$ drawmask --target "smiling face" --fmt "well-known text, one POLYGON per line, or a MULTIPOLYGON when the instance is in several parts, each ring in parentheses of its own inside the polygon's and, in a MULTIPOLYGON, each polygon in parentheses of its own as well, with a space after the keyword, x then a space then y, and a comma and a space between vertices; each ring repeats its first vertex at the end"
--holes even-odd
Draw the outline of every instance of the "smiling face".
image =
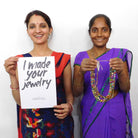
POLYGON ((48 24, 47 23, 42 16, 37 15, 33 15, 30 19, 28 24, 28 28, 27 30, 28 34, 32 40, 34 44, 39 45, 44 44, 48 42, 48 38, 52 31, 52 28, 49 28, 48 24))
POLYGON ((92 40, 93 44, 93 46, 98 47, 106 47, 106 43, 108 42, 110 35, 110 31, 109 27, 106 23, 104 18, 102 17, 98 17, 100 18, 96 18, 93 25, 92 26, 90 30, 90 36, 92 40))

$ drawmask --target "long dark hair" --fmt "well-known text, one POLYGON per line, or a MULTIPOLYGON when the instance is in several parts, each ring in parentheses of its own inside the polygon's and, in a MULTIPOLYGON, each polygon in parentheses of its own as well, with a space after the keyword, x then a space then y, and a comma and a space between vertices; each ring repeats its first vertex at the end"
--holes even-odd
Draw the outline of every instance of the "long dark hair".
POLYGON ((35 10, 27 14, 25 21, 26 26, 28 29, 28 25, 30 18, 34 15, 38 15, 42 16, 47 23, 50 29, 51 27, 52 29, 52 25, 51 20, 49 16, 43 12, 38 10, 35 10))

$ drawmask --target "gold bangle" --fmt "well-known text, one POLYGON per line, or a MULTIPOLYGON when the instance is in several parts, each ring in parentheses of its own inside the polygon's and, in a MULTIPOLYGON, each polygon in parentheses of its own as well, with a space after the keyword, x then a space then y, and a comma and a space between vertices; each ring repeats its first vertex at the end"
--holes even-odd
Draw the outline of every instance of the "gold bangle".
POLYGON ((19 87, 15 88, 13 88, 10 84, 10 88, 13 90, 19 90, 19 87))

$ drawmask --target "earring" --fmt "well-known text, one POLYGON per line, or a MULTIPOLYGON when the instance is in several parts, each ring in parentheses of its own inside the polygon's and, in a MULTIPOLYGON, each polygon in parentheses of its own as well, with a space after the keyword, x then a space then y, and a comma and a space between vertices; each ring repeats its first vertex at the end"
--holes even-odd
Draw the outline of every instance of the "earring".
POLYGON ((51 33, 49 33, 48 38, 49 39, 50 39, 51 33))

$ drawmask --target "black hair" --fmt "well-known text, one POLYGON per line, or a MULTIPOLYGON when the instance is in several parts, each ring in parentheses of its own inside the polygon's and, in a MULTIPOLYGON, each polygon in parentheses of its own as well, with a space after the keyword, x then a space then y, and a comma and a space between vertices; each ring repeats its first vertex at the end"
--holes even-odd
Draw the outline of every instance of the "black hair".
POLYGON ((38 10, 35 10, 27 14, 25 21, 26 26, 28 29, 28 25, 30 18, 34 15, 38 15, 42 16, 47 23, 50 29, 51 27, 52 29, 52 25, 51 20, 49 16, 43 12, 38 10))
POLYGON ((103 17, 105 20, 105 21, 109 28, 111 34, 112 29, 111 26, 111 21, 109 17, 103 14, 98 14, 94 16, 93 16, 89 22, 89 28, 88 32, 90 33, 90 30, 94 23, 97 18, 103 17))

